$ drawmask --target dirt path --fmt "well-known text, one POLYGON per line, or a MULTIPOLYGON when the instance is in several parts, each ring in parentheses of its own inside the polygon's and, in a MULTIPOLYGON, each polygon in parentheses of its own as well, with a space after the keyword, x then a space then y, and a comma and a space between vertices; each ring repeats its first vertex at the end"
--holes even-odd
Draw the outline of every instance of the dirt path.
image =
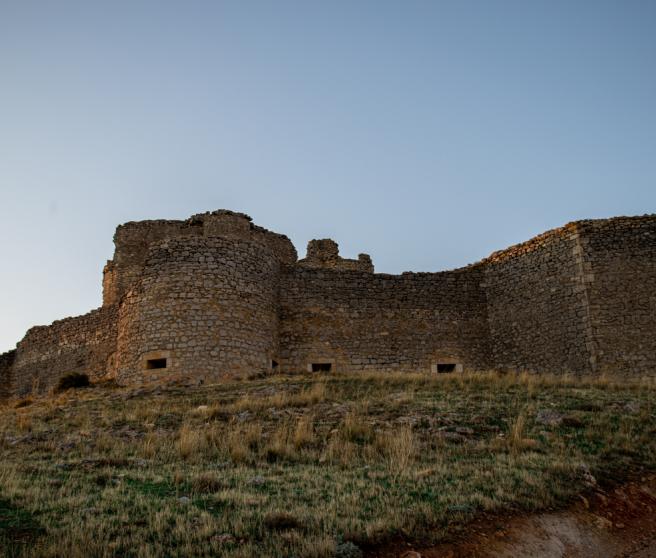
POLYGON ((606 491, 599 489, 578 502, 567 510, 522 517, 495 517, 488 519, 479 519, 467 529, 467 535, 457 542, 426 548, 398 544, 367 554, 372 558, 390 558, 394 557, 425 558, 656 558, 656 475, 643 480, 606 491))

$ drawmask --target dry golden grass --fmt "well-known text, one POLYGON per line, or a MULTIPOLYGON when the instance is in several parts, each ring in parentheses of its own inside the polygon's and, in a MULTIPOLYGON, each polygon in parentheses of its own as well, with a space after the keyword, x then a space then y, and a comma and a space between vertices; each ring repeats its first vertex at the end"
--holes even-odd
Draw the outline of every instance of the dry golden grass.
POLYGON ((426 541, 438 540, 454 521, 466 521, 481 512, 505 509, 530 510, 561 505, 589 486, 581 471, 588 471, 601 482, 641 473, 656 466, 656 383, 650 379, 623 384, 610 379, 482 373, 460 375, 382 374, 276 377, 187 388, 173 385, 155 390, 92 388, 0 407, 0 554, 35 557, 76 556, 220 556, 243 558, 250 556, 332 556, 338 538, 359 544, 384 541, 403 532, 426 541), (535 418, 541 408, 557 411, 564 419, 558 426, 541 425, 535 418))
POLYGON ((22 413, 17 413, 16 418, 16 427, 19 432, 29 432, 32 428, 32 419, 30 414, 24 412, 22 413))
POLYGON ((293 441, 294 445, 297 450, 311 445, 315 442, 314 423, 314 419, 311 414, 307 414, 298 419, 294 433, 293 441))
POLYGON ((343 421, 340 428, 340 432, 344 439, 351 442, 367 442, 371 440, 373 436, 373 430, 371 424, 358 412, 354 411, 350 411, 346 416, 343 421))
POLYGON ((237 414, 245 412, 251 412, 255 413, 270 409, 276 409, 288 407, 304 407, 317 404, 325 399, 325 382, 318 382, 310 387, 297 392, 290 393, 285 391, 280 391, 271 395, 261 396, 255 396, 251 394, 245 395, 232 403, 221 405, 215 404, 208 408, 207 413, 210 418, 214 418, 228 414, 237 414))
POLYGON ((204 432, 195 428, 191 425, 185 424, 179 431, 177 445, 178 452, 181 458, 186 460, 193 456, 204 453, 208 450, 208 442, 204 432))
MULTIPOLYGON (((217 492, 224 487, 224 483, 216 472, 207 471, 195 475, 191 480, 191 485, 195 493, 213 493, 217 492)), ((182 476, 181 483, 183 478, 182 476)))
POLYGON ((395 431, 387 431, 381 432, 376 435, 375 445, 384 458, 390 471, 396 474, 401 474, 409 472, 415 455, 416 449, 415 436, 411 427, 406 425, 401 427, 395 431))

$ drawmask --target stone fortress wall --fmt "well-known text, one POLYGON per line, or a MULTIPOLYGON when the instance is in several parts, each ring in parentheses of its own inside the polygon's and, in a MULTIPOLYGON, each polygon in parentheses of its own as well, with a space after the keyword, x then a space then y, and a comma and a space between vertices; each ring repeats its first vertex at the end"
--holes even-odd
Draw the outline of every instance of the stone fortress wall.
POLYGON ((492 350, 492 361, 496 367, 506 369, 594 373, 591 358, 589 313, 587 308, 585 282, 590 274, 582 268, 580 236, 577 223, 562 228, 550 231, 527 242, 494 254, 481 263, 485 270, 484 286, 488 302, 488 318, 492 350))
POLYGON ((280 359, 284 366, 292 370, 306 370, 313 363, 331 363, 336 370, 394 370, 413 371, 430 370, 435 363, 458 363, 474 369, 489 367, 490 353, 486 299, 481 284, 483 276, 482 269, 465 269, 439 273, 408 273, 393 275, 295 267, 286 269, 283 276, 280 300, 280 359))
POLYGON ((115 253, 103 272, 103 306, 85 315, 31 328, 15 350, 0 356, 0 398, 50 389, 67 372, 85 372, 94 380, 111 377, 124 384, 174 377, 208 380, 270 372, 387 370, 445 372, 491 369, 580 374, 655 375, 656 371, 656 215, 575 222, 499 252, 479 262, 457 270, 433 273, 376 274, 370 256, 361 253, 356 260, 340 258, 337 244, 329 239, 310 241, 306 258, 299 260, 289 238, 257 226, 246 215, 220 209, 181 221, 141 221, 119 226, 114 237, 115 253))
POLYGON ((31 328, 17 345, 15 357, 11 371, 12 377, 12 386, 10 390, 21 394, 49 389, 63 375, 70 372, 79 372, 87 374, 92 381, 103 377, 114 368, 114 355, 116 346, 118 305, 111 305, 94 310, 82 316, 56 321, 51 326, 38 326, 31 328))
POLYGON ((0 400, 8 398, 12 395, 13 384, 13 364, 15 360, 16 350, 12 350, 0 355, 0 400))
POLYGON ((642 219, 620 218, 603 221, 584 221, 580 223, 583 262, 587 301, 591 335, 591 349, 596 363, 595 372, 611 374, 617 370, 630 371, 635 374, 656 375, 656 219, 642 219))
POLYGON ((217 237, 187 239, 177 238, 160 243, 151 248, 141 278, 123 299, 119 316, 116 375, 119 381, 139 380, 146 373, 162 375, 162 369, 147 369, 148 359, 167 358, 166 374, 193 374, 202 378, 216 378, 227 375, 245 375, 253 371, 266 370, 278 350, 278 330, 277 307, 280 264, 272 250, 261 244, 217 237))

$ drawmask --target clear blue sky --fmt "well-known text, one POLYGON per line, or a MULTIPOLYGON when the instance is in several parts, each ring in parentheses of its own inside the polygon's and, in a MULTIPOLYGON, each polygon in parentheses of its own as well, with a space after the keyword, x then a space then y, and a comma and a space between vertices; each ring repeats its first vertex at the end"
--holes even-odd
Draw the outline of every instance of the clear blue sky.
POLYGON ((148 218, 179 218, 221 207, 248 212, 258 224, 289 235, 302 255, 310 238, 333 237, 347 256, 370 252, 378 271, 396 273, 406 270, 435 271, 463 265, 573 219, 656 212, 656 1, 438 1, 311 1, 60 1, 0 0, 0 351, 12 348, 28 327, 90 310, 101 303, 101 268, 113 252, 112 235, 117 223, 148 218))

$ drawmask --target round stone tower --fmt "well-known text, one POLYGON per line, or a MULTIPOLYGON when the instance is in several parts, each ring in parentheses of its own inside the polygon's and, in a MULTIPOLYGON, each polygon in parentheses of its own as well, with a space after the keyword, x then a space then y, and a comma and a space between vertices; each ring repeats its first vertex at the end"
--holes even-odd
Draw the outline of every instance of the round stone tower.
POLYGON ((185 376, 208 379, 230 376, 239 376, 268 370, 277 357, 278 297, 280 257, 270 245, 254 240, 223 236, 194 236, 167 239, 150 246, 141 277, 124 296, 119 312, 116 369, 117 380, 123 382, 185 376))

